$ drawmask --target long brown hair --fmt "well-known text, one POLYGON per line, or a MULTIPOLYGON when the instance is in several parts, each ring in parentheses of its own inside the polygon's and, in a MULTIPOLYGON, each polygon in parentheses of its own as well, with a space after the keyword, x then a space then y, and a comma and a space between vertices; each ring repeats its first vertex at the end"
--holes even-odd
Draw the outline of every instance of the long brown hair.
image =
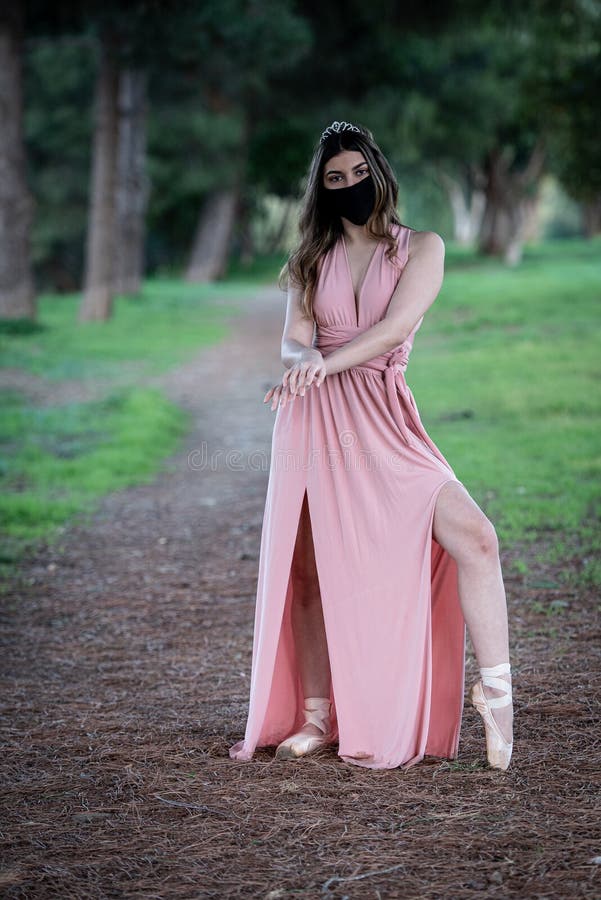
POLYGON ((328 189, 323 186, 323 169, 328 160, 344 150, 356 150, 362 153, 368 165, 375 184, 376 197, 373 210, 366 224, 367 232, 372 238, 385 241, 389 245, 385 253, 392 263, 396 265, 397 242, 389 229, 392 224, 402 225, 397 214, 398 184, 392 169, 368 129, 358 124, 359 131, 345 130, 330 133, 323 142, 319 141, 311 162, 299 217, 300 242, 297 249, 293 251, 279 273, 278 286, 285 290, 291 281, 303 290, 301 305, 305 315, 313 319, 313 300, 318 274, 318 265, 321 258, 335 243, 343 232, 340 216, 332 216, 324 209, 323 194, 328 189))

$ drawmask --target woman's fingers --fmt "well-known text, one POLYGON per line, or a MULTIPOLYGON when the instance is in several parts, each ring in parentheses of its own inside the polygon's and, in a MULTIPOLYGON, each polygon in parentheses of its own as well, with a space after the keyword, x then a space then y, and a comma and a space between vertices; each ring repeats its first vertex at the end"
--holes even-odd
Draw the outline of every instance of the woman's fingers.
POLYGON ((294 399, 297 394, 304 396, 307 389, 313 385, 320 386, 325 377, 325 373, 322 368, 311 365, 307 371, 302 373, 305 377, 301 380, 299 378, 299 385, 296 391, 290 385, 291 379, 285 377, 291 372, 288 369, 284 376, 281 383, 270 388, 265 395, 263 402, 266 403, 271 399, 271 409, 274 410, 279 405, 285 406, 288 401, 294 399))
POLYGON ((303 396, 303 389, 307 383, 307 378, 310 372, 314 372, 315 364, 304 362, 296 364, 288 369, 285 373, 288 377, 286 381, 288 387, 293 394, 301 393, 303 396))
POLYGON ((307 388, 314 383, 321 384, 325 377, 325 365, 322 355, 313 348, 307 354, 305 358, 291 366, 287 367, 282 378, 282 386, 289 391, 292 396, 299 394, 303 397, 307 388))
POLYGON ((310 364, 307 366, 302 368, 299 374, 297 381, 296 392, 303 396, 307 387, 309 386, 311 377, 311 371, 312 367, 310 364))
POLYGON ((271 409, 275 410, 278 405, 285 406, 288 399, 294 399, 294 395, 291 395, 289 390, 281 384, 279 384, 273 388, 273 394, 272 398, 271 409))
POLYGON ((274 392, 277 390, 275 389, 281 386, 277 385, 269 389, 265 395, 264 398, 263 402, 266 403, 274 396, 274 392))
POLYGON ((269 389, 265 395, 263 402, 265 403, 272 399, 272 409, 275 408, 274 404, 276 404, 279 400, 282 389, 282 384, 278 384, 269 389))
POLYGON ((325 376, 325 372, 323 372, 323 367, 321 367, 317 364, 312 364, 307 372, 307 376, 305 382, 305 384, 307 387, 313 384, 320 385, 323 380, 325 376))
POLYGON ((301 376, 301 371, 299 365, 295 365, 289 370, 290 374, 287 384, 289 389, 292 393, 296 393, 298 389, 298 383, 301 376))
POLYGON ((308 360, 298 363, 286 369, 282 379, 282 383, 287 386, 291 393, 304 395, 306 388, 315 381, 318 376, 321 376, 319 382, 320 385, 325 377, 325 365, 321 356, 320 359, 312 361, 308 360))
POLYGON ((293 393, 298 393, 303 397, 307 387, 314 383, 316 374, 319 370, 319 366, 315 363, 304 365, 299 371, 297 379, 291 389, 293 393))
POLYGON ((325 372, 320 379, 321 368, 315 364, 311 364, 304 374, 305 376, 302 382, 299 386, 298 392, 303 396, 307 388, 315 384, 315 385, 319 386, 325 376, 325 372))

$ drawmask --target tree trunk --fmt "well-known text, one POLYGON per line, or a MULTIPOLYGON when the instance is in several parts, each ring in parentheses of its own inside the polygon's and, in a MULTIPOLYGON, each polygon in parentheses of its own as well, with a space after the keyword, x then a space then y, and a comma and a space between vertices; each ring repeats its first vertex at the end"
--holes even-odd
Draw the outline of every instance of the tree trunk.
POLYGON ((147 107, 146 98, 147 76, 144 70, 123 69, 119 75, 119 116, 116 203, 116 229, 117 239, 115 257, 114 291, 119 294, 139 294, 144 268, 145 219, 149 190, 149 186, 146 168, 146 125, 147 107))
POLYGON ((118 72, 111 38, 105 34, 100 47, 100 63, 96 80, 95 115, 90 201, 84 284, 84 294, 79 316, 80 321, 107 320, 112 313, 115 240, 115 196, 118 130, 118 72))
POLYGON ((240 199, 240 189, 238 184, 232 187, 213 191, 208 197, 202 209, 193 244, 192 252, 186 273, 186 281, 199 283, 212 281, 222 276, 226 270, 231 239, 240 199))
POLYGON ((247 198, 241 198, 238 208, 237 223, 237 231, 239 243, 239 256, 240 264, 244 266, 250 266, 255 258, 256 250, 251 225, 252 212, 250 204, 247 198))
POLYGON ((521 171, 510 171, 512 159, 498 147, 488 154, 485 167, 487 179, 486 190, 486 205, 479 236, 479 251, 484 254, 500 257, 509 265, 516 265, 522 258, 523 246, 528 230, 529 221, 537 202, 527 193, 533 184, 537 192, 544 164, 545 152, 543 142, 538 140, 526 165, 521 171))
POLYGON ((588 238, 592 238, 601 232, 601 194, 598 197, 582 204, 582 221, 584 234, 588 238))
POLYGON ((540 182, 536 187, 536 194, 528 196, 524 198, 524 220, 523 237, 525 242, 535 242, 541 239, 541 226, 540 221, 541 205, 540 182))
POLYGON ((453 234, 454 240, 461 245, 469 245, 473 243, 479 233, 485 208, 486 198, 484 190, 476 185, 471 183, 472 179, 466 177, 464 185, 459 179, 452 176, 442 170, 438 170, 437 176, 447 194, 453 217, 454 230, 453 234))
POLYGON ((8 319, 35 319, 37 314, 30 254, 30 231, 33 214, 33 203, 26 181, 26 167, 23 128, 22 71, 22 21, 18 4, 9 4, 8 9, 0 15, 0 108, 2 112, 2 123, 0 129, 0 317, 8 319))
MULTIPOLYGON (((232 162, 233 177, 230 185, 210 192, 201 212, 186 273, 186 280, 192 282, 209 282, 219 278, 226 272, 236 223, 244 212, 244 203, 243 188, 246 184, 248 156, 253 117, 252 103, 248 98, 243 104, 242 134, 236 157, 232 162)), ((213 101, 229 103, 218 94, 214 94, 213 101)), ((241 242, 246 239, 241 233, 241 242)), ((243 256, 245 251, 242 247, 243 256)))
POLYGON ((266 253, 273 254, 282 250, 291 219, 295 201, 291 198, 287 198, 285 202, 281 219, 277 228, 269 240, 266 249, 266 253))

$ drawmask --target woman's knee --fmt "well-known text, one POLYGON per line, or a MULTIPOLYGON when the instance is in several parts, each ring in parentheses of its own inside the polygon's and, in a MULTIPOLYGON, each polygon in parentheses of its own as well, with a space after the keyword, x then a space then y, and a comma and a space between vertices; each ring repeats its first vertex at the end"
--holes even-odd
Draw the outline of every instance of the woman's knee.
POLYGON ((451 484, 448 488, 444 486, 438 497, 433 524, 433 536, 458 562, 479 559, 483 556, 492 557, 498 553, 498 540, 495 527, 462 485, 451 484))

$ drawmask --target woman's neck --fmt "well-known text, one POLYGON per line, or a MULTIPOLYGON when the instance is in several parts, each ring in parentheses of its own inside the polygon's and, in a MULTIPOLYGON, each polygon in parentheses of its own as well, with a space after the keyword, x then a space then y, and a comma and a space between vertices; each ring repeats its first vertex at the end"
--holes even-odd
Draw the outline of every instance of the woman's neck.
POLYGON ((359 246, 368 244, 377 243, 377 241, 369 235, 365 225, 357 225, 341 217, 342 225, 342 233, 347 245, 359 246))

